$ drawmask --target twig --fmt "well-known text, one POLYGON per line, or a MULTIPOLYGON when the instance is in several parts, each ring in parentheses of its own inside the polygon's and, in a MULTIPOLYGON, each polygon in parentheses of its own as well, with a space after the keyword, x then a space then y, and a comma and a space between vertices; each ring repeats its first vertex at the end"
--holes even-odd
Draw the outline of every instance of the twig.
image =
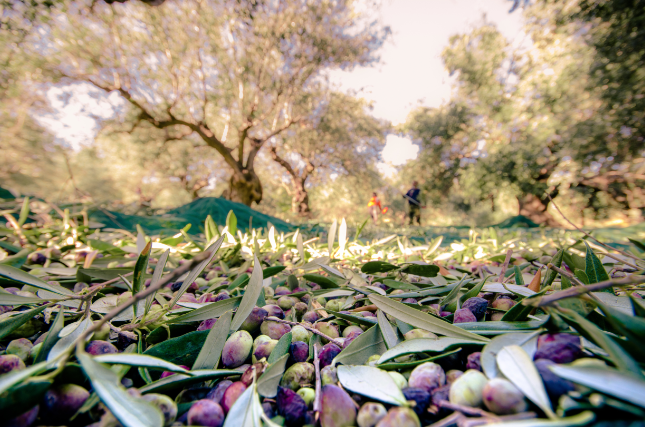
POLYGON ((498 279, 498 282, 502 282, 503 279, 511 259, 513 250, 509 249, 506 255, 504 262, 502 266, 502 269, 498 279))
MULTIPOLYGON (((594 237, 577 226, 566 217, 559 208, 548 193, 546 193, 553 205, 563 218, 578 231, 582 233, 586 236, 592 239, 599 244, 609 250, 613 250, 625 256, 638 261, 642 261, 636 256, 629 253, 616 248, 610 246, 600 241, 594 237)), ((635 269, 639 270, 641 269, 637 266, 628 262, 618 258, 609 253, 604 254, 613 259, 621 262, 635 269)))
POLYGON ((558 300, 580 296, 589 293, 597 291, 614 286, 626 286, 636 284, 645 283, 645 276, 639 276, 634 275, 618 279, 614 279, 593 284, 573 287, 560 291, 554 293, 550 295, 544 296, 538 299, 526 299, 522 301, 523 304, 528 305, 532 305, 538 307, 548 305, 558 300))
MULTIPOLYGON (((208 258, 212 254, 209 252, 205 252, 196 256, 189 262, 182 265, 165 276, 161 280, 138 293, 133 296, 121 305, 113 309, 99 320, 93 323, 93 325, 77 338, 74 343, 76 345, 82 342, 84 342, 87 336, 101 327, 105 323, 117 316, 123 311, 134 304, 160 289, 168 283, 180 276, 202 261, 208 258)), ((74 348, 73 344, 70 348, 74 348)))
POLYGON ((460 412, 467 415, 476 416, 487 418, 491 420, 498 421, 499 417, 496 415, 478 408, 470 407, 462 405, 456 404, 450 402, 445 400, 442 400, 437 403, 437 406, 451 410, 460 412))
POLYGON ((319 418, 319 414, 321 407, 321 383, 320 366, 320 362, 318 352, 318 346, 316 343, 314 346, 314 356, 315 378, 315 397, 313 405, 313 409, 315 414, 315 419, 317 423, 319 418))
POLYGON ((292 326, 300 326, 313 333, 318 335, 327 340, 334 343, 342 349, 343 345, 342 343, 316 329, 300 323, 286 320, 273 317, 268 317, 264 320, 272 321, 280 323, 288 324, 292 326))

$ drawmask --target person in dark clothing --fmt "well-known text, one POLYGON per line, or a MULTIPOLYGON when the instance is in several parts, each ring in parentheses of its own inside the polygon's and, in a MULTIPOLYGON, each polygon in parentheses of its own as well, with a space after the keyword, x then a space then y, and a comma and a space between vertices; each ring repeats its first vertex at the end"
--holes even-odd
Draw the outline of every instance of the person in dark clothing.
POLYGON ((412 184, 412 188, 403 196, 408 201, 409 207, 409 225, 413 225, 415 218, 418 225, 420 226, 420 214, 421 204, 419 198, 420 194, 420 190, 418 187, 418 182, 414 181, 412 184))

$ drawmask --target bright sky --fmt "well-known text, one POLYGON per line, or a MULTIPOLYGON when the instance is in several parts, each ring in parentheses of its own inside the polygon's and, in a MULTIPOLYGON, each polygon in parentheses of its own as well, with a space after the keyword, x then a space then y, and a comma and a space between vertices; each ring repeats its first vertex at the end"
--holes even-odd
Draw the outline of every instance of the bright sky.
MULTIPOLYGON (((508 0, 383 0, 382 21, 392 28, 392 39, 381 49, 381 64, 370 68, 359 68, 349 72, 332 72, 332 79, 341 89, 359 91, 360 95, 374 102, 373 114, 397 124, 403 122, 411 109, 418 105, 436 107, 449 100, 452 80, 445 70, 440 56, 451 35, 467 32, 482 22, 483 13, 489 22, 494 23, 507 38, 516 42, 523 38, 521 9, 509 15, 512 2, 508 0)), ((113 106, 122 104, 116 95, 108 97, 87 85, 80 87, 70 99, 58 98, 64 92, 58 88, 51 89, 48 96, 55 112, 43 120, 58 138, 73 146, 91 143, 98 129, 96 119, 110 118, 113 106)), ((416 157, 420 148, 408 139, 389 134, 379 168, 386 176, 395 173, 395 168, 416 157)))

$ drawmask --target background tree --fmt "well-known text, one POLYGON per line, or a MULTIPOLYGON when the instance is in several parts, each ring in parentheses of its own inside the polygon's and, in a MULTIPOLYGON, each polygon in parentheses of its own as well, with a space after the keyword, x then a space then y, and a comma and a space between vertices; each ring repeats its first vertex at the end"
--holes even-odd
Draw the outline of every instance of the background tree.
POLYGON ((138 120, 168 131, 171 137, 190 131, 219 154, 230 169, 228 198, 248 205, 262 201, 262 186, 255 170, 255 160, 262 147, 272 138, 302 119, 292 114, 292 104, 326 69, 368 64, 376 59, 374 53, 389 32, 368 16, 359 14, 350 0, 330 3, 293 0, 276 3, 253 1, 168 1, 155 9, 136 2, 109 5, 88 1, 70 3, 48 29, 51 45, 49 73, 69 80, 88 82, 106 91, 118 91, 129 103, 138 120))
POLYGON ((332 174, 340 179, 350 175, 357 177, 364 176, 371 164, 375 163, 383 146, 386 128, 385 124, 369 114, 369 105, 363 100, 338 92, 315 93, 302 100, 297 107, 305 111, 312 111, 300 123, 275 138, 269 149, 272 159, 280 165, 288 175, 289 185, 287 191, 291 197, 291 212, 302 217, 308 217, 311 213, 308 189, 311 179, 322 183, 332 174))

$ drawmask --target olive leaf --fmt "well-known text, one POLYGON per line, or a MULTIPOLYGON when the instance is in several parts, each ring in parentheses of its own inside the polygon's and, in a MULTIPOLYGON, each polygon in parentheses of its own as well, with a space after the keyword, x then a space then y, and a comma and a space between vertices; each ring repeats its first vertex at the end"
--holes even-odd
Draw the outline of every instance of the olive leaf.
POLYGON ((336 233, 338 222, 337 224, 337 219, 334 219, 334 220, 329 230, 328 235, 328 248, 330 258, 332 256, 336 233))
POLYGON ((260 413, 263 407, 258 404, 255 382, 240 395, 230 409, 224 422, 223 427, 262 427, 260 413))
POLYGON ((257 382, 257 388, 260 395, 271 398, 276 396, 280 382, 284 373, 289 356, 289 354, 285 354, 269 365, 257 382))
POLYGON ((397 345, 400 341, 397 330, 388 320, 385 315, 381 310, 377 310, 377 316, 379 328, 383 336, 383 338, 388 348, 388 349, 393 347, 397 345))
POLYGON ((68 295, 74 295, 73 292, 61 286, 49 284, 38 278, 20 269, 4 264, 0 264, 0 276, 16 282, 31 286, 65 296, 68 295))
POLYGON ((70 333, 66 335, 61 337, 54 345, 49 352, 47 356, 47 361, 52 361, 61 354, 68 350, 75 342, 77 338, 81 336, 84 332, 94 324, 89 316, 78 323, 74 330, 70 333))
POLYGON ((514 344, 506 346, 500 350, 496 358, 499 371, 522 392, 525 396, 539 407, 549 418, 553 419, 557 418, 552 409, 550 401, 539 373, 531 358, 522 347, 514 344))
POLYGON ((645 381, 633 375, 619 371, 613 368, 602 366, 582 366, 560 365, 555 365, 548 367, 557 375, 571 381, 599 391, 626 401, 641 407, 645 407, 645 381))
POLYGON ((209 265, 215 255, 221 246, 224 240, 224 236, 222 236, 206 250, 209 251, 209 256, 204 260, 197 265, 187 276, 184 280, 181 287, 179 289, 169 305, 170 307, 174 307, 179 298, 185 293, 188 288, 201 273, 207 265, 209 265))
POLYGON ((15 306, 35 304, 46 302, 47 300, 37 297, 28 297, 19 295, 15 295, 10 293, 0 292, 0 306, 15 306))
POLYGON ((15 330, 26 323, 35 316, 43 311, 52 304, 50 304, 37 307, 27 311, 20 312, 20 314, 3 319, 0 323, 0 339, 1 339, 9 335, 15 330))
MULTIPOLYGON (((159 258, 154 270, 153 275, 151 279, 150 286, 153 286, 157 284, 163 275, 163 271, 167 262, 169 255, 170 251, 168 248, 159 258)), ((149 294, 146 300, 144 311, 144 315, 148 313, 152 305, 156 292, 149 294)))
POLYGON ((120 379, 114 371, 97 362, 85 352, 81 351, 77 355, 83 370, 90 380, 93 389, 103 403, 112 413, 120 423, 127 427, 161 427, 164 423, 164 417, 156 406, 142 399, 130 395, 120 383, 120 379))
POLYGON ((400 269, 401 268, 397 266, 384 261, 370 261, 364 264, 363 264, 361 268, 361 272, 367 274, 371 274, 387 272, 400 269))
POLYGON ((357 337, 334 358, 333 364, 341 363, 349 365, 355 365, 364 364, 370 356, 380 354, 387 350, 382 334, 378 325, 375 325, 357 337))
POLYGON ((93 359, 97 362, 109 364, 124 365, 129 366, 142 367, 150 369, 164 370, 176 373, 191 375, 189 371, 182 367, 166 361, 162 359, 147 355, 132 353, 114 353, 112 354, 105 354, 94 356, 93 359))
POLYGON ((228 311, 236 309, 240 304, 242 297, 235 297, 233 298, 225 299, 220 301, 214 302, 202 307, 191 311, 181 316, 170 319, 166 322, 167 324, 191 322, 201 321, 219 317, 228 311))
POLYGON ((230 328, 232 315, 232 311, 228 311, 221 316, 219 318, 210 330, 193 366, 193 370, 206 369, 216 369, 227 339, 230 328))
POLYGON ((263 292, 263 274, 261 264, 256 255, 254 255, 254 265, 250 280, 245 289, 245 293, 235 314, 231 323, 231 332, 236 332, 250 314, 255 306, 261 292, 263 292))
POLYGON ((591 411, 585 411, 578 414, 568 417, 561 418, 556 420, 540 419, 532 419, 517 421, 508 421, 497 423, 494 422, 486 425, 488 427, 565 427, 588 426, 595 418, 595 414, 591 411))
POLYGON ((508 345, 520 345, 528 355, 532 358, 537 349, 537 338, 541 331, 531 333, 508 333, 494 337, 491 341, 485 345, 481 352, 480 363, 483 371, 489 379, 499 376, 496 357, 500 350, 508 345))
POLYGON ((46 362, 41 362, 20 370, 14 370, 0 376, 0 395, 14 386, 18 384, 32 376, 37 375, 43 372, 49 368, 49 364, 46 362))
POLYGON ((60 307, 56 316, 49 330, 45 339, 42 344, 35 361, 37 363, 48 360, 46 359, 50 351, 59 339, 59 334, 64 326, 64 309, 60 307))
POLYGON ((338 288, 339 286, 338 284, 329 278, 321 275, 315 274, 307 274, 303 275, 304 279, 319 285, 321 288, 325 289, 334 288, 338 288))
POLYGON ((472 333, 466 331, 443 320, 434 317, 430 315, 383 296, 375 294, 370 294, 369 298, 378 308, 396 318, 409 324, 428 331, 450 337, 457 337, 465 339, 484 341, 489 341, 488 338, 472 333))
MULTIPOLYGON (((604 281, 610 280, 609 276, 606 271, 601 261, 595 254, 589 244, 585 241, 586 250, 585 263, 585 270, 586 275, 589 280, 589 283, 598 283, 604 281)), ((609 292, 614 293, 610 286, 609 288, 602 289, 605 292, 609 292)))
POLYGON ((392 377, 385 371, 372 366, 358 365, 350 366, 346 365, 342 365, 337 368, 338 379, 344 388, 353 392, 390 404, 399 406, 407 404, 406 399, 392 377))
POLYGON ((274 363, 284 355, 289 354, 289 351, 292 340, 292 333, 288 332, 281 337, 271 353, 267 361, 270 365, 274 363))
MULTIPOLYGON (((132 281, 132 294, 133 296, 140 292, 144 285, 144 275, 146 271, 151 251, 152 241, 150 240, 145 245, 141 251, 138 258, 134 269, 132 281)), ((138 304, 134 304, 132 305, 134 312, 134 318, 138 317, 138 304)), ((144 235, 141 233, 138 234, 145 239, 144 235)))
POLYGON ((467 345, 476 346, 482 346, 486 343, 478 340, 467 340, 459 338, 443 337, 438 339, 426 338, 419 338, 402 342, 393 348, 383 353, 378 361, 378 365, 390 360, 405 355, 410 354, 432 352, 442 352, 455 347, 467 345))
POLYGON ((232 370, 209 370, 204 369, 192 371, 188 374, 175 374, 158 380, 150 384, 143 386, 139 390, 142 394, 153 393, 168 393, 181 388, 206 381, 224 377, 235 376, 240 376, 243 372, 232 370))

